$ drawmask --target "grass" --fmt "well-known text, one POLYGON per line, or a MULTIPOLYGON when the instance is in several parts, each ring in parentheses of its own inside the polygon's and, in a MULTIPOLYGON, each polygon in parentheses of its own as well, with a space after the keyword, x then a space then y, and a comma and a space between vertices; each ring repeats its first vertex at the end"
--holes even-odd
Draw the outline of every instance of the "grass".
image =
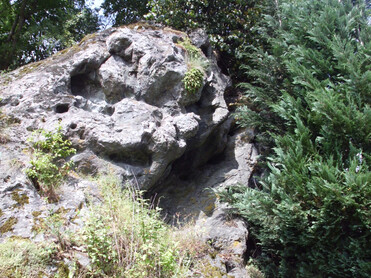
POLYGON ((123 190, 114 176, 101 176, 98 181, 101 191, 103 202, 99 205, 90 206, 91 212, 87 219, 85 228, 83 232, 83 238, 87 247, 87 252, 93 263, 92 273, 103 275, 125 277, 184 277, 189 269, 192 259, 204 245, 192 243, 192 248, 186 250, 178 247, 183 244, 176 240, 176 231, 164 223, 160 217, 160 211, 142 197, 142 192, 129 187, 123 190))
POLYGON ((47 269, 47 266, 51 264, 55 251, 53 244, 38 243, 34 243, 26 239, 15 238, 13 239, 8 239, 1 243, 0 244, 0 269, 1 277, 8 277, 21 278, 26 277, 30 278, 43 277, 44 272, 42 271, 47 269))

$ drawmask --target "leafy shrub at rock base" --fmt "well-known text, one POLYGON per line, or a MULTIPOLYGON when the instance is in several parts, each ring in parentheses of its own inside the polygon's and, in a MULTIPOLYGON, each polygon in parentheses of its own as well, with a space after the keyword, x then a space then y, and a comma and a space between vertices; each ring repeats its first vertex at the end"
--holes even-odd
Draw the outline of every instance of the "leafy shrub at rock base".
POLYGON ((149 202, 141 197, 142 192, 132 189, 121 190, 117 177, 110 176, 101 176, 98 181, 104 203, 92 206, 83 233, 83 240, 86 244, 86 250, 93 263, 92 273, 103 275, 109 275, 123 277, 181 277, 188 267, 182 265, 181 254, 177 249, 177 245, 170 240, 171 230, 161 221, 158 209, 150 209, 149 202))

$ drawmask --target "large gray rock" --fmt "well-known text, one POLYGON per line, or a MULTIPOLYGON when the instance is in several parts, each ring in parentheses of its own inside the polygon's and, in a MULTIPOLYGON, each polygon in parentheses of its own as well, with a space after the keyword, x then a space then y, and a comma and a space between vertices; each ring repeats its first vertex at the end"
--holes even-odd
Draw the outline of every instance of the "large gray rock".
MULTIPOLYGON (((0 144, 0 194, 2 194, 0 226, 15 217, 7 235, 13 234, 27 237, 32 235, 31 229, 34 218, 32 212, 43 215, 52 207, 76 210, 84 201, 85 188, 76 176, 73 187, 69 181, 59 193, 61 197, 58 205, 49 204, 39 196, 32 183, 23 172, 31 163, 27 140, 35 129, 55 130, 58 123, 78 151, 72 159, 78 171, 86 174, 93 175, 107 168, 113 169, 123 180, 136 181, 141 189, 149 189, 158 184, 172 171, 174 161, 205 148, 204 154, 194 158, 190 169, 203 164, 212 156, 224 148, 228 110, 222 94, 230 83, 229 79, 221 73, 212 56, 206 57, 210 65, 205 74, 203 87, 198 94, 190 94, 186 92, 182 81, 187 70, 186 50, 178 44, 187 35, 169 29, 120 27, 87 36, 82 42, 43 61, 25 66, 0 78, 0 104, 3 115, 12 120, 12 124, 1 132, 6 135, 6 144, 0 144), (17 206, 13 196, 14 189, 28 202, 17 206), (40 206, 46 209, 39 213, 40 206)), ((205 35, 200 33, 197 38, 205 43, 205 35)))
POLYGON ((123 27, 99 33, 63 53, 59 53, 37 65, 32 64, 11 73, 2 80, 0 89, 2 98, 3 113, 16 116, 20 123, 17 127, 20 136, 12 139, 11 145, 25 142, 30 133, 21 130, 30 131, 39 128, 52 130, 60 120, 64 130, 81 152, 89 150, 99 157, 107 159, 128 171, 134 171, 142 188, 148 188, 155 184, 172 162, 183 154, 187 147, 187 140, 197 137, 195 145, 202 145, 210 134, 224 122, 229 112, 223 98, 224 89, 229 85, 229 80, 221 73, 211 58, 202 94, 196 99, 185 91, 182 80, 187 70, 186 55, 185 50, 176 43, 185 36, 178 32, 147 29, 135 30, 123 27))
POLYGON ((0 108, 7 119, 8 127, 1 127, 0 142, 0 239, 13 235, 44 240, 37 230, 50 214, 61 213, 72 230, 84 224, 78 216, 88 197, 99 199, 96 184, 73 174, 58 190, 59 198, 58 203, 50 203, 40 195, 23 171, 30 166, 30 151, 27 140, 35 129, 54 130, 59 123, 62 127, 63 132, 72 142, 78 153, 71 158, 75 163, 77 172, 87 175, 94 175, 108 170, 115 173, 123 181, 135 181, 140 188, 162 193, 166 197, 163 205, 171 216, 181 212, 183 220, 187 216, 195 220, 197 229, 204 231, 204 237, 219 253, 213 263, 231 277, 244 277, 243 261, 248 233, 243 221, 236 219, 230 220, 214 194, 205 189, 242 183, 246 184, 250 177, 256 154, 253 146, 243 141, 240 135, 228 136, 232 122, 228 117, 229 113, 224 98, 224 92, 230 84, 229 78, 222 74, 213 56, 209 40, 204 32, 198 31, 189 36, 196 46, 201 48, 209 62, 204 78, 203 86, 195 95, 186 92, 182 81, 187 70, 186 50, 177 43, 185 38, 185 34, 165 28, 133 28, 122 27, 107 30, 87 37, 78 45, 58 53, 44 61, 23 67, 0 78, 0 108))

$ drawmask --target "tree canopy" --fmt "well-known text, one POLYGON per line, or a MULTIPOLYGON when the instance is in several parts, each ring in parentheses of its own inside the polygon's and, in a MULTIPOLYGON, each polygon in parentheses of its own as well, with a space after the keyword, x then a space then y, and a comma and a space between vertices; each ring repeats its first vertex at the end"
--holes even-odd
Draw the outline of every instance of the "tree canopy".
POLYGON ((147 5, 148 0, 140 0, 142 1, 134 0, 105 0, 101 6, 104 10, 105 16, 111 18, 112 24, 113 26, 117 26, 131 23, 136 22, 141 19, 143 19, 144 15, 148 13, 149 9, 147 5))
POLYGON ((95 12, 86 6, 84 0, 45 0, 41 1, 37 0, 18 0, 14 1, 6 0, 0 0, 0 69, 11 69, 27 63, 40 60, 68 46, 81 39, 85 34, 97 31, 99 27, 98 16, 95 12))
POLYGON ((209 35, 214 47, 222 54, 221 65, 225 71, 235 78, 240 76, 239 69, 243 61, 243 57, 239 55, 245 44, 251 43, 252 38, 251 29, 254 25, 260 16, 261 9, 258 3, 265 1, 245 0, 169 0, 149 0, 150 13, 145 18, 157 21, 181 30, 188 30, 196 28, 204 28, 209 35))

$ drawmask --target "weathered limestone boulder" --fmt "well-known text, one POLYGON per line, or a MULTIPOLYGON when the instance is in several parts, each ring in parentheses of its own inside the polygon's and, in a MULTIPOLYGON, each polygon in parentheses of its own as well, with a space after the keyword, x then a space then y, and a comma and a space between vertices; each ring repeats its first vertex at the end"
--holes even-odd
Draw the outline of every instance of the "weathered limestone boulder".
MULTIPOLYGON (((178 43, 185 39, 186 34, 169 29, 121 27, 88 36, 76 46, 58 53, 44 61, 26 66, 1 77, 0 81, 1 111, 9 121, 8 127, 2 128, 2 137, 7 138, 0 146, 0 178, 1 210, 0 227, 5 225, 1 237, 13 234, 30 237, 35 218, 42 216, 46 210, 64 208, 73 211, 83 203, 86 184, 73 177, 61 188, 62 195, 59 204, 51 205, 41 198, 31 181, 26 177, 24 170, 29 166, 30 156, 27 140, 35 129, 54 130, 59 123, 62 127, 63 132, 71 141, 78 152, 72 159, 75 163, 77 171, 91 175, 108 168, 113 169, 124 180, 135 180, 142 189, 151 188, 170 173, 173 162, 188 152, 201 147, 207 142, 209 152, 193 162, 198 165, 225 147, 222 134, 219 141, 209 137, 220 132, 226 133, 227 129, 223 127, 228 115, 228 110, 222 95, 230 82, 228 78, 221 73, 212 56, 206 57, 210 65, 205 73, 203 86, 198 94, 193 95, 185 91, 182 81, 187 70, 187 51, 178 43), (214 142, 211 146, 207 140, 214 142)), ((208 40, 204 38, 203 49, 210 48, 208 40)))
MULTIPOLYGON (((0 127, 0 239, 13 235, 43 240, 36 231, 51 211, 62 213, 72 226, 82 224, 75 218, 86 202, 87 195, 93 196, 98 193, 95 183, 72 174, 59 190, 59 202, 51 204, 40 196, 34 185, 26 176, 24 170, 30 166, 30 152, 28 139, 35 129, 54 130, 60 123, 63 132, 72 142, 78 153, 71 158, 76 164, 76 172, 91 175, 110 169, 123 181, 135 182, 141 189, 167 192, 186 189, 191 193, 167 210, 175 214, 183 206, 207 232, 204 240, 210 239, 226 256, 233 253, 236 258, 227 262, 233 265, 229 274, 240 271, 246 246, 247 229, 242 221, 236 220, 232 226, 225 226, 228 221, 222 208, 217 208, 217 199, 204 192, 203 188, 248 181, 251 171, 241 166, 243 162, 255 160, 250 144, 238 155, 234 153, 235 146, 228 135, 231 123, 224 97, 225 90, 230 86, 230 79, 222 74, 216 63, 206 34, 199 31, 190 36, 194 44, 201 49, 210 65, 205 72, 203 85, 197 93, 191 94, 184 89, 183 80, 188 68, 186 50, 179 43, 187 36, 183 33, 165 28, 138 26, 133 28, 126 27, 114 28, 88 36, 76 46, 58 53, 44 61, 28 65, 0 77, 0 109, 7 121, 7 127, 0 127), (228 157, 223 167, 211 168, 207 163, 218 155, 228 157), (184 181, 203 171, 192 183, 184 181), (227 239, 221 235, 231 234, 227 239), (222 248, 222 244, 233 247, 222 248)), ((226 262, 220 259, 221 267, 225 267, 226 262)))
POLYGON ((167 29, 134 29, 124 28, 115 28, 90 36, 78 45, 68 50, 63 51, 44 61, 24 67, 2 78, 1 87, 1 104, 3 112, 17 119, 19 123, 16 128, 17 137, 12 136, 8 146, 13 146, 25 143, 30 131, 40 128, 52 130, 60 121, 66 135, 72 140, 79 152, 74 159, 78 167, 87 168, 84 153, 88 152, 91 162, 101 157, 121 167, 124 178, 136 176, 141 187, 147 189, 157 182, 171 166, 173 161, 183 155, 188 145, 188 141, 192 141, 192 145, 202 145, 210 134, 218 129, 227 118, 228 112, 223 96, 224 90, 229 84, 228 78, 223 75, 210 56, 210 66, 205 75, 205 84, 197 98, 185 91, 182 81, 187 70, 186 50, 177 43, 185 38, 185 34, 167 29))

